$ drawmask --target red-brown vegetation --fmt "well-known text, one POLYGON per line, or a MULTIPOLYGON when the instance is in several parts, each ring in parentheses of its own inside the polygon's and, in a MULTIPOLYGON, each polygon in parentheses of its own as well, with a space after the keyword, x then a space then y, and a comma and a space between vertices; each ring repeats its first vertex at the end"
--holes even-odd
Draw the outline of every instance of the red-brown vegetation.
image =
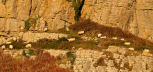
POLYGON ((69 72, 69 70, 61 68, 59 68, 55 62, 55 58, 52 56, 49 55, 51 54, 46 53, 39 55, 34 59, 30 59, 18 60, 13 59, 10 55, 2 54, 2 50, 0 53, 0 72, 69 72))

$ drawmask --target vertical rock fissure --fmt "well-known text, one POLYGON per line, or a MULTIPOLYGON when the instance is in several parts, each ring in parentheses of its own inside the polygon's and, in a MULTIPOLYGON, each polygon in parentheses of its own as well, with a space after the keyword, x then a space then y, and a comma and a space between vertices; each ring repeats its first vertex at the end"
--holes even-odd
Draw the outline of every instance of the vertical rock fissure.
MULTIPOLYGON (((140 34, 139 33, 139 30, 137 18, 137 10, 135 6, 135 12, 134 13, 136 20, 136 35, 140 34)), ((135 5, 137 5, 137 1, 135 0, 135 5)))
POLYGON ((68 2, 72 2, 72 6, 74 7, 75 12, 75 16, 74 17, 75 21, 79 21, 80 17, 81 17, 81 13, 85 0, 67 0, 68 2))
POLYGON ((2 3, 5 5, 7 1, 8 0, 2 0, 2 3))
POLYGON ((78 4, 77 2, 74 8, 75 12, 75 20, 78 21, 79 21, 79 19, 81 15, 81 11, 84 4, 85 0, 82 0, 80 3, 80 0, 78 0, 78 4))
POLYGON ((31 4, 31 6, 29 12, 29 17, 31 15, 32 9, 32 0, 30 0, 31 4))

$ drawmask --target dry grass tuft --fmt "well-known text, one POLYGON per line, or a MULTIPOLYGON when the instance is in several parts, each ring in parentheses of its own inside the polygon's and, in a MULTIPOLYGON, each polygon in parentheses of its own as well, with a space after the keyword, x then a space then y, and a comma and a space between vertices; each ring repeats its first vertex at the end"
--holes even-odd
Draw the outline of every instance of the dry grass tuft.
POLYGON ((67 69, 59 68, 55 62, 56 61, 54 57, 52 56, 49 55, 51 54, 46 53, 38 55, 35 59, 30 59, 20 60, 16 60, 14 59, 9 55, 2 54, 2 52, 0 52, 0 71, 5 72, 71 72, 67 69))

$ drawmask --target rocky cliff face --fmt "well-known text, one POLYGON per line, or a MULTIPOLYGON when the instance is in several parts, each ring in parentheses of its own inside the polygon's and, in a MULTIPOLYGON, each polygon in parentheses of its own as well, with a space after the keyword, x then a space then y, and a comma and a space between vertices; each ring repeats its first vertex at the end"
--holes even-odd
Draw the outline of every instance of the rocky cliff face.
MULTIPOLYGON (((67 0, 21 0, 0 0, 0 31, 21 31, 25 26, 25 21, 29 19, 29 18, 33 18, 36 19, 36 27, 32 29, 35 30, 40 30, 40 31, 47 27, 48 29, 52 30, 56 30, 70 25, 74 23, 74 19, 75 13, 74 9, 72 6, 72 2, 68 2, 67 0)), ((100 24, 109 26, 118 27, 122 28, 123 30, 127 30, 134 34, 146 39, 153 40, 153 31, 152 33, 153 27, 153 0, 85 0, 85 2, 83 6, 81 17, 86 19, 89 18, 94 21, 99 23, 100 24)))
POLYGON ((39 29, 42 30, 43 28, 43 27, 47 26, 48 28, 52 30, 62 28, 67 25, 72 24, 73 20, 73 16, 74 16, 73 10, 70 3, 69 3, 65 0, 33 0, 0 0, 0 31, 18 31, 24 27, 24 25, 25 21, 29 19, 29 18, 33 18, 37 20, 36 21, 37 27, 33 28, 37 30, 39 29))
POLYGON ((82 12, 82 17, 85 18, 89 18, 94 21, 104 25, 111 26, 119 27, 123 29, 124 30, 130 31, 130 32, 139 36, 143 38, 152 40, 153 32, 152 33, 153 27, 152 29, 153 25, 153 0, 86 0, 82 12))

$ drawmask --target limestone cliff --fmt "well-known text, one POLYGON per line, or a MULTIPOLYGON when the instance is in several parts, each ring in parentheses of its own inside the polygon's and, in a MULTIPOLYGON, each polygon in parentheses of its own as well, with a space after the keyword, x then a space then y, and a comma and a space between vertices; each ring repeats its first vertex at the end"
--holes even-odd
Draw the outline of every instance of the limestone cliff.
MULTIPOLYGON (((46 27, 51 30, 54 30, 62 28, 74 23, 74 19, 75 13, 74 9, 72 6, 72 2, 68 2, 68 0, 0 0, 0 31, 19 31, 25 27, 25 21, 29 19, 29 18, 33 18, 36 19, 36 27, 32 30, 42 30, 46 27)), ((86 19, 89 18, 94 21, 104 25, 123 28, 121 29, 126 30, 127 30, 134 34, 146 39, 153 40, 153 14, 153 0, 85 0, 85 2, 83 6, 81 17, 86 19)))
POLYGON ((18 31, 22 28, 20 27, 24 27, 24 22, 30 18, 34 18, 38 20, 36 20, 37 26, 35 29, 41 29, 46 26, 50 29, 52 30, 62 28, 67 25, 72 24, 74 15, 73 10, 70 3, 65 0, 0 0, 0 31, 18 31))
POLYGON ((100 24, 106 25, 108 26, 119 27, 123 29, 123 30, 127 30, 134 34, 135 34, 143 38, 152 40, 153 34, 153 4, 153 0, 86 0, 82 11, 82 17, 85 18, 89 18, 94 21, 99 23, 100 24))

